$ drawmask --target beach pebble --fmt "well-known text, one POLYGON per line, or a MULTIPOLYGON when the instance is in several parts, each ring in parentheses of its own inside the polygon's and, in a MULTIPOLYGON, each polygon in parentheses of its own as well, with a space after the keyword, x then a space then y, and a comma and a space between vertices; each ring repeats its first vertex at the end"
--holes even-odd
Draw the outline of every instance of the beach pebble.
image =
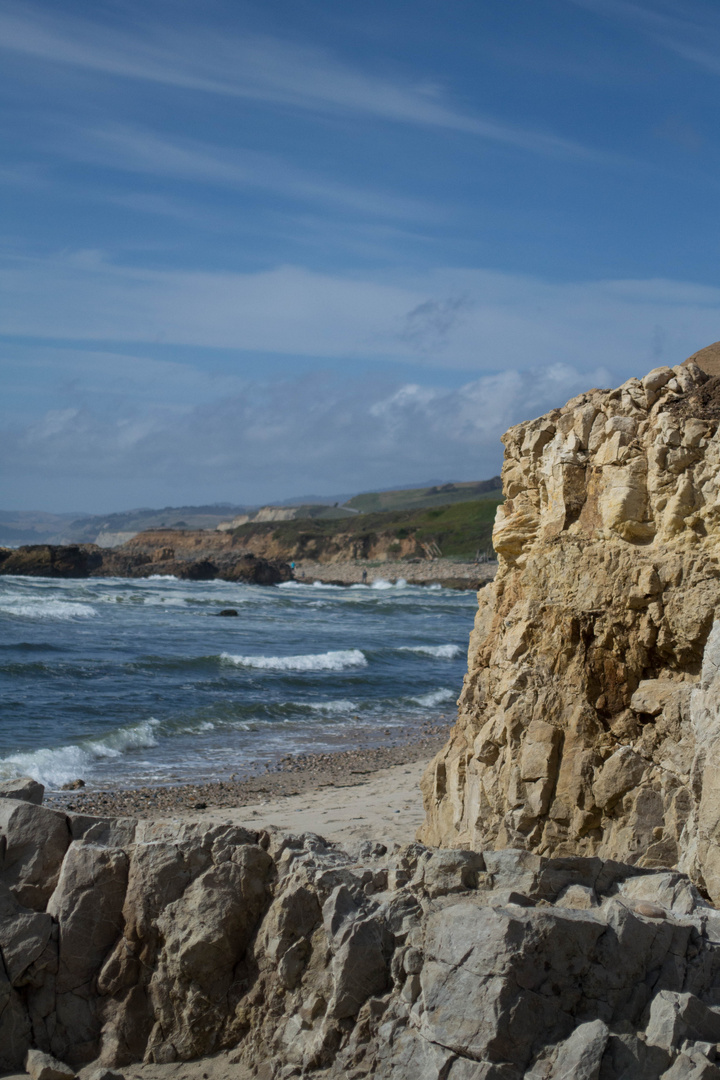
POLYGON ((633 909, 636 913, 649 918, 663 919, 667 917, 667 913, 663 907, 653 902, 641 900, 637 902, 633 905, 633 909))

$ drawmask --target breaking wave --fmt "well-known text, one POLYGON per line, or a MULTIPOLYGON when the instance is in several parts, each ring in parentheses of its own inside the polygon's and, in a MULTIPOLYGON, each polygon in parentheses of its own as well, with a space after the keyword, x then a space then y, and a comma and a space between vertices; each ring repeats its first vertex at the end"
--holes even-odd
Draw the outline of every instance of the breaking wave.
POLYGON ((29 618, 52 619, 88 618, 97 615, 96 610, 88 604, 50 599, 30 599, 23 597, 18 599, 6 598, 0 603, 0 611, 7 614, 29 618))
POLYGON ((420 696, 409 699, 424 707, 433 707, 447 701, 454 699, 457 695, 457 691, 446 689, 439 689, 420 696))
POLYGON ((94 763, 103 759, 118 758, 129 751, 157 746, 156 730, 160 724, 159 720, 151 718, 146 721, 120 728, 100 738, 83 740, 77 743, 55 748, 40 748, 32 752, 12 754, 0 760, 0 778, 13 778, 19 776, 30 776, 50 788, 58 788, 63 784, 89 773, 94 763))
POLYGON ((400 647, 399 651, 416 653, 442 659, 453 659, 462 654, 462 649, 458 646, 454 644, 445 644, 436 646, 428 646, 400 647))
POLYGON ((346 669, 367 666, 367 660, 363 652, 357 649, 330 651, 318 654, 286 656, 254 656, 234 655, 224 652, 220 655, 223 661, 238 666, 264 670, 301 672, 310 671, 340 671, 346 669))

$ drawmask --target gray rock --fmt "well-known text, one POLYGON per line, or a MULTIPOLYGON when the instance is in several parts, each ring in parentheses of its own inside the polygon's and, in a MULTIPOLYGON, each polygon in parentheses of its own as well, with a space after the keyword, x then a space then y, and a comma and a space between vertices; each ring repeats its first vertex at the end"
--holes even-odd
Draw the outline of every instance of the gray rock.
POLYGON ((22 985, 25 973, 44 951, 50 941, 53 925, 50 915, 31 911, 19 904, 15 897, 6 886, 0 884, 0 948, 9 980, 13 986, 22 985))
POLYGON ((29 777, 23 777, 15 779, 0 781, 0 798, 7 798, 29 802, 36 805, 42 804, 45 788, 41 783, 29 777))
POLYGON ((478 884, 478 876, 485 868, 483 854, 471 851, 451 849, 424 852, 418 860, 415 872, 411 882, 411 887, 420 890, 429 897, 445 895, 477 888, 478 884))
POLYGON ((720 1069, 706 1059, 702 1059, 702 1055, 689 1055, 682 1053, 675 1060, 670 1068, 662 1074, 660 1080, 720 1080, 720 1069))
POLYGON ((608 1026, 599 1019, 578 1026, 572 1034, 560 1046, 548 1080, 598 1080, 602 1061, 609 1034, 608 1026))
POLYGON ((356 1015, 367 998, 384 990, 388 979, 388 964, 385 951, 387 935, 382 920, 371 917, 353 920, 335 940, 332 967, 334 983, 334 993, 328 1010, 328 1014, 339 1019, 356 1015))
POLYGON ((661 990, 652 1001, 646 1033, 647 1043, 659 1046, 668 1051, 678 1048, 684 1040, 716 1042, 720 1041, 720 1012, 708 1008, 693 994, 661 990))
POLYGON ((57 882, 62 862, 70 842, 70 834, 65 816, 47 808, 18 800, 7 798, 0 800, 0 835, 4 840, 4 853, 0 867, 0 882, 10 888, 22 905, 37 911, 43 910, 57 882))
POLYGON ((37 1049, 33 1049, 28 1052, 25 1064, 26 1070, 32 1080, 74 1080, 76 1074, 74 1070, 54 1057, 37 1049))
POLYGON ((556 901, 557 906, 584 910, 588 910, 597 906, 597 898, 593 888, 585 885, 575 884, 570 884, 561 891, 556 901))

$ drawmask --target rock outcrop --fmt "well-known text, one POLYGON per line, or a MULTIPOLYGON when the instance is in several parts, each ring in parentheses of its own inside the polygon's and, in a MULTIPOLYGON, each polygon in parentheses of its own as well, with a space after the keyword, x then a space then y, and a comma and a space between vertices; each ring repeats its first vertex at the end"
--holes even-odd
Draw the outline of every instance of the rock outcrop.
POLYGON ((154 575, 169 575, 188 580, 209 580, 216 579, 253 584, 270 585, 290 580, 292 576, 289 565, 281 561, 264 559, 246 551, 219 551, 209 558, 205 552, 193 548, 177 552, 169 545, 167 534, 162 545, 153 545, 149 551, 140 546, 126 545, 122 548, 109 550, 93 544, 77 545, 28 545, 16 549, 0 548, 0 575, 19 575, 64 578, 113 577, 145 578, 154 575))
POLYGON ((659 368, 612 391, 591 390, 540 419, 514 427, 505 435, 504 504, 498 508, 493 538, 500 562, 496 581, 481 592, 457 723, 450 741, 422 781, 428 819, 420 834, 425 843, 481 849, 514 846, 548 856, 586 855, 617 859, 645 867, 679 866, 716 900, 720 899, 720 733, 720 629, 713 630, 720 602, 720 381, 690 362, 674 368, 659 368))
POLYGON ((522 850, 491 851, 429 850, 416 843, 392 852, 368 842, 349 854, 311 834, 297 837, 215 823, 149 822, 64 815, 27 801, 3 799, 0 891, 0 1069, 18 1069, 27 1061, 37 1075, 92 1063, 106 1069, 138 1061, 170 1063, 225 1051, 238 1076, 267 1080, 297 1076, 391 1080, 645 1080, 720 1076, 713 1062, 720 1037, 720 915, 680 872, 647 870, 597 858, 545 859, 522 850))

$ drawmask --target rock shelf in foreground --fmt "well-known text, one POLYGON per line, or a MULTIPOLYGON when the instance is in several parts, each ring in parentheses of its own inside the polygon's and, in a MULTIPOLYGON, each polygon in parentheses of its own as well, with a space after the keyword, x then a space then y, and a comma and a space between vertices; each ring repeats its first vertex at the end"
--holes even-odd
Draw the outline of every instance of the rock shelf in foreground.
POLYGON ((369 841, 348 853, 313 835, 296 836, 216 824, 99 819, 61 813, 22 799, 2 797, 0 801, 2 864, 0 871, 0 1068, 22 1068, 31 1047, 74 1066, 184 1061, 230 1048, 238 1077, 385 1078, 395 1080, 646 1080, 720 1077, 713 1060, 720 1037, 720 913, 704 900, 686 876, 675 871, 650 871, 599 858, 544 859, 525 851, 429 850, 416 843, 390 853, 369 841))

